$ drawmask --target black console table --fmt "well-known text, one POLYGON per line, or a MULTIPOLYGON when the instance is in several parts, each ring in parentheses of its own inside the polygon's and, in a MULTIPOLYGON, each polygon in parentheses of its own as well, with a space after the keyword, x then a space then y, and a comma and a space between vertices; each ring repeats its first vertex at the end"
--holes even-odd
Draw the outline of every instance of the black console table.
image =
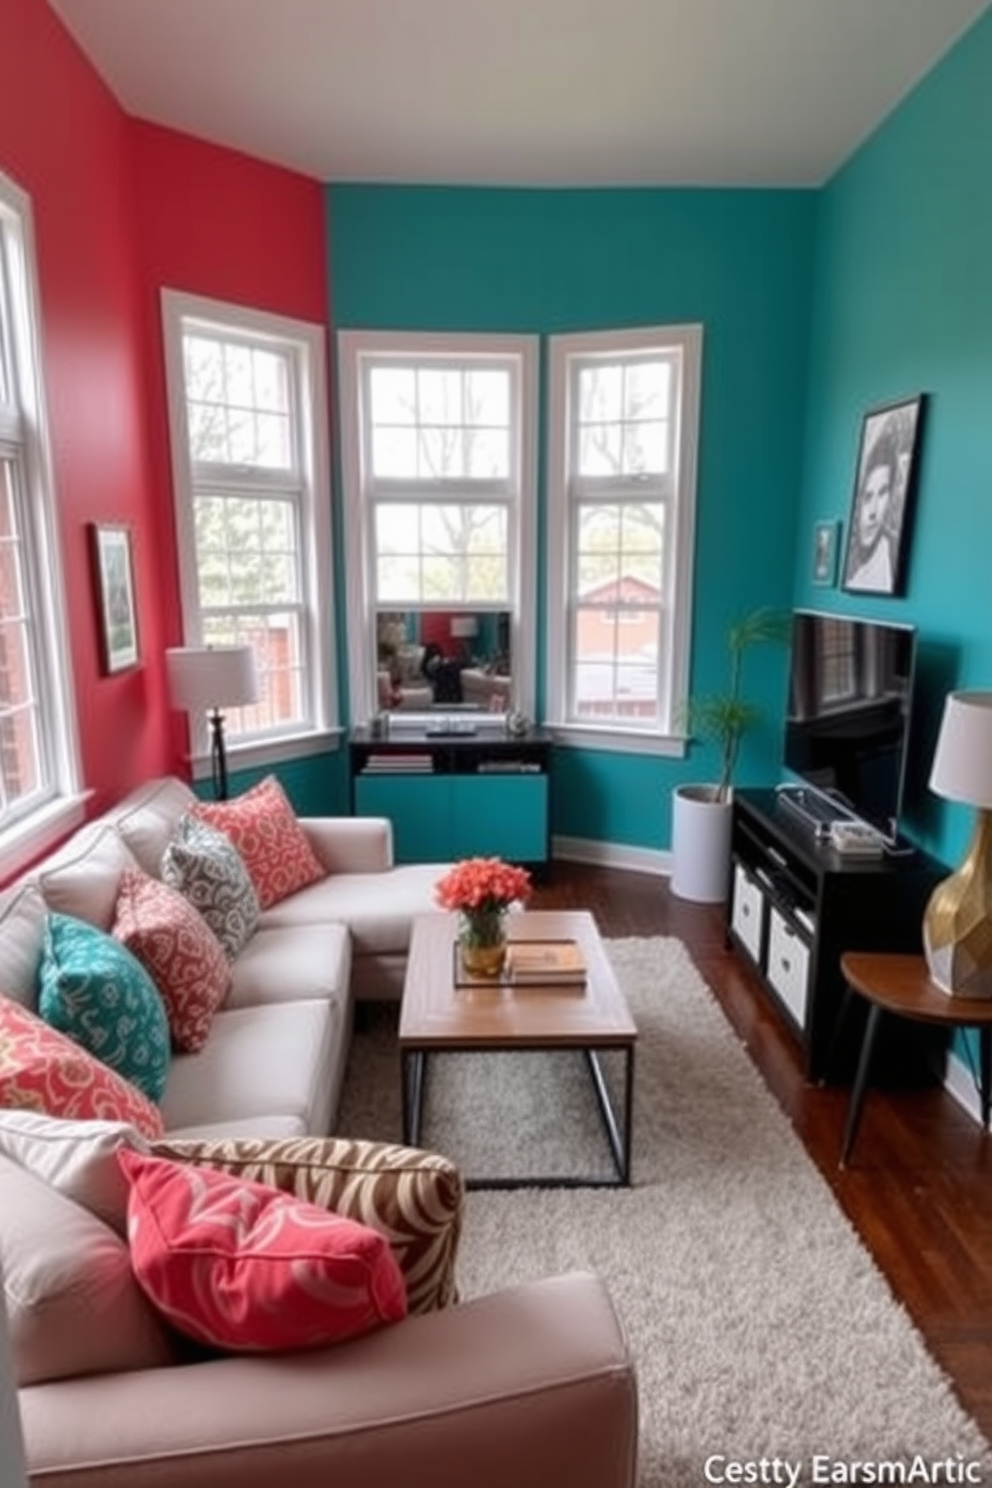
MULTIPOLYGON (((770 790, 736 790, 734 796, 727 929, 729 941, 752 965, 774 1004, 803 1045, 807 1075, 816 1080, 849 1076, 861 1030, 852 1026, 843 1040, 834 1041, 835 1026, 847 990, 840 959, 845 951, 920 952, 923 911, 932 889, 949 870, 921 850, 912 848, 874 860, 842 856, 770 790)), ((929 1051, 907 1037, 903 1051, 891 1050, 906 1069, 926 1059, 929 1051)))

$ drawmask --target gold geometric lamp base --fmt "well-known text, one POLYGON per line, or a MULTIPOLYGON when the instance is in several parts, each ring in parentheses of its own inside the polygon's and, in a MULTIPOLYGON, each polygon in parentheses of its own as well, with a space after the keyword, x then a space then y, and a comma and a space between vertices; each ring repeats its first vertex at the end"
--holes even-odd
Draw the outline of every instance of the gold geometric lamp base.
POLYGON ((992 998, 992 692, 960 691, 947 696, 935 751, 929 788, 944 798, 976 807, 975 827, 967 854, 959 869, 936 888, 925 911, 923 927, 924 949, 931 979, 949 994, 966 998, 992 998))
POLYGON ((978 814, 974 834, 966 858, 959 869, 935 889, 926 908, 923 923, 924 950, 931 979, 950 995, 971 998, 992 998, 992 812, 982 809, 978 814))

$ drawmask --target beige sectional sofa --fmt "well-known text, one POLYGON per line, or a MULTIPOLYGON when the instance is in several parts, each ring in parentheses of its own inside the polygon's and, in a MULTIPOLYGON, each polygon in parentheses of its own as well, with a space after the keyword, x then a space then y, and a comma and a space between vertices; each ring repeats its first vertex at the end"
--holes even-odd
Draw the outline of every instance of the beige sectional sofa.
MULTIPOLYGON (((604 1285, 587 1272, 546 1279, 454 1305, 454 1274, 424 1303, 424 1256, 403 1262, 413 1316, 349 1341, 292 1353, 210 1356, 182 1344, 154 1314, 131 1275, 125 1226, 65 1185, 65 1162, 34 1171, 0 1144, 0 1255, 30 1488, 328 1488, 377 1488, 399 1481, 411 1488, 545 1487, 632 1488, 636 1479, 637 1397, 634 1369, 604 1285)), ((266 910, 234 962, 231 988, 199 1053, 173 1053, 161 1107, 167 1134, 153 1149, 170 1160, 210 1164, 211 1153, 284 1155, 279 1172, 298 1176, 314 1162, 333 1173, 312 1200, 376 1225, 400 1251, 407 1222, 434 1227, 444 1267, 453 1266, 461 1215, 461 1179, 443 1157, 324 1136, 334 1125, 356 998, 395 997, 401 990, 411 918, 432 906, 433 885, 444 865, 392 866, 389 822, 364 819, 302 819, 303 830, 328 875, 266 910), (383 1201, 383 1179, 394 1184, 394 1197, 383 1201)), ((32 1007, 47 908, 109 928, 122 872, 129 865, 157 875, 164 848, 194 797, 180 780, 151 781, 83 830, 0 897, 0 994, 32 1007)))
MULTIPOLYGON (((261 912, 255 931, 233 961, 231 990, 213 1022, 209 1039, 199 1053, 173 1054, 161 1110, 167 1132, 185 1136, 284 1136, 330 1132, 337 1109, 351 1032, 354 999, 395 998, 401 993, 412 916, 433 908, 433 885, 445 865, 393 865, 391 823, 381 818, 301 818, 302 828, 328 876, 261 912)), ((121 872, 130 865, 158 877, 163 853, 195 795, 183 781, 169 776, 139 787, 103 816, 88 824, 0 898, 0 992, 33 1007, 46 909, 53 909, 108 930, 112 922, 121 872)))
POLYGON ((409 1226, 434 1228, 433 1299, 420 1294, 427 1309, 413 1314, 415 1287, 425 1279, 423 1246, 406 1257, 412 1312, 405 1320, 344 1342, 288 1353, 210 1355, 183 1345, 154 1312, 131 1275, 123 1221, 107 1182, 89 1183, 85 1201, 64 1154, 43 1162, 43 1173, 0 1151, 0 1252, 30 1488, 329 1488, 378 1488, 397 1482, 412 1488, 548 1488, 633 1488, 637 1471, 637 1396, 634 1370, 606 1290, 595 1276, 577 1272, 448 1306, 460 1218, 460 1178, 443 1159, 411 1150, 327 1139, 299 1144, 183 1143, 153 1144, 154 1153, 249 1174, 275 1166, 274 1186, 296 1192, 300 1173, 321 1193, 329 1181, 336 1211, 360 1218, 377 1215, 394 1245, 409 1226))

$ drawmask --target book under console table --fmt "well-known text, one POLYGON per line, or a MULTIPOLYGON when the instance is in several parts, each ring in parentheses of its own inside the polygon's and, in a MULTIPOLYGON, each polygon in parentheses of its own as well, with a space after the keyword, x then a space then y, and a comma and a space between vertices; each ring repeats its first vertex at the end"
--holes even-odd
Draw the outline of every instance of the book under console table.
POLYGON ((399 862, 448 861, 471 856, 498 856, 529 868, 539 877, 550 865, 550 779, 553 747, 550 735, 536 728, 517 738, 489 725, 479 725, 477 732, 453 734, 393 727, 386 736, 375 737, 367 727, 354 730, 349 740, 352 808, 355 815, 389 816, 393 825, 395 858, 399 862))
MULTIPOLYGON (((807 1076, 814 1081, 850 1077, 861 1031, 847 1020, 837 1040, 834 1035, 847 990, 840 960, 845 951, 920 952, 923 911, 934 885, 948 873, 946 867, 916 847, 871 860, 843 856, 784 805, 774 790, 735 790, 731 842, 731 882, 727 914, 727 939, 756 972, 772 1003, 801 1042, 807 1076)), ((934 1040, 921 1037, 921 1029, 894 1024, 885 1030, 884 1062, 895 1076, 921 1074, 935 1053, 934 1040)))

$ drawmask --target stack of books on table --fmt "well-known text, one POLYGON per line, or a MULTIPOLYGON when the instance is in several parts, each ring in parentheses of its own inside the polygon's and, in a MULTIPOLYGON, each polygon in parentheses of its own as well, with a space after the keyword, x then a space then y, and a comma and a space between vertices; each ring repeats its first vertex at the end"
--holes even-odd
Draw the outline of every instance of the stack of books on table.
POLYGON ((506 971, 508 980, 515 985, 531 985, 536 987, 563 986, 583 987, 586 981, 586 965, 581 946, 573 939, 535 941, 525 940, 511 941, 508 946, 506 971))

